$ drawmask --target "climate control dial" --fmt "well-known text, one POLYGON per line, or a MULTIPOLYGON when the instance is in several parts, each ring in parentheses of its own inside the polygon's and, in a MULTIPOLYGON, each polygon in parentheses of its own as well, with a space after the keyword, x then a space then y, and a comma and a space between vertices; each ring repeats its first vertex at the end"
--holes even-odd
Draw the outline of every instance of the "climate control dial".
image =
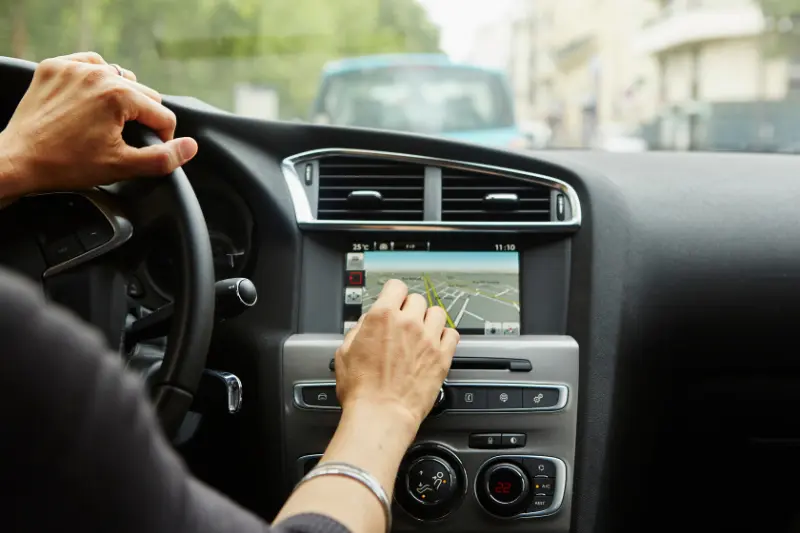
POLYGON ((401 465, 395 489, 396 500, 402 509, 418 520, 429 521, 442 519, 456 509, 463 499, 467 486, 466 473, 458 457, 447 447, 434 443, 422 443, 410 449, 401 465))
POLYGON ((527 474, 518 466, 512 463, 501 462, 489 467, 483 476, 484 485, 482 488, 486 497, 495 505, 502 508, 512 508, 517 507, 524 502, 530 491, 530 482, 527 474))
POLYGON ((417 459, 410 464, 406 473, 406 492, 421 505, 446 505, 457 494, 458 484, 457 476, 452 466, 446 461, 434 455, 426 455, 417 459))

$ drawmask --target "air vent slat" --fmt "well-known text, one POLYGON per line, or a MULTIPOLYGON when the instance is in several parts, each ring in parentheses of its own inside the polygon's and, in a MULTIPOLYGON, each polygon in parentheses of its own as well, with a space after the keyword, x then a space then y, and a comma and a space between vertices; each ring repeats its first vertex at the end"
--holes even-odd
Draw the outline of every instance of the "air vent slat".
POLYGON ((442 221, 456 222, 546 222, 551 220, 551 188, 539 184, 499 175, 448 169, 444 168, 442 180, 442 221), (492 197, 501 195, 509 197, 498 202, 492 197))
POLYGON ((361 157, 335 156, 320 158, 319 163, 317 219, 322 220, 399 221, 419 221, 423 220, 424 204, 424 165, 361 157), (351 200, 355 191, 374 191, 380 195, 379 206, 371 205, 365 206, 351 200))

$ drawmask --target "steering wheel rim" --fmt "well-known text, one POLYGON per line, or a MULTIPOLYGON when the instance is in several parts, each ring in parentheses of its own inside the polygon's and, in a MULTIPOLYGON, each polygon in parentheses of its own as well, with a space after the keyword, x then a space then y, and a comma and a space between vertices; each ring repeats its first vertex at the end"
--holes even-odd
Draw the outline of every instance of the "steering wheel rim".
MULTIPOLYGON (((166 190, 174 209, 168 215, 176 230, 178 238, 178 262, 181 268, 181 274, 174 298, 174 311, 164 357, 158 369, 148 377, 153 404, 165 433, 170 436, 175 435, 191 405, 205 367, 213 329, 215 297, 214 284, 215 280, 213 258, 208 230, 201 207, 189 180, 183 169, 179 167, 166 177, 166 190)), ((153 132, 142 128, 141 137, 144 145, 154 145, 162 142, 153 132)))
MULTIPOLYGON (((165 189, 174 208, 167 214, 178 233, 178 256, 182 274, 176 289, 173 318, 164 358, 159 367, 147 375, 147 382, 151 387, 152 401, 165 433, 170 437, 175 435, 191 405, 205 366, 212 333, 214 317, 214 267, 210 241, 205 219, 194 191, 184 171, 179 168, 165 178, 165 189)), ((31 83, 37 64, 29 61, 0 56, 0 69, 3 81, 2 90, 9 103, 14 102, 12 110, 0 107, 0 122, 11 115, 31 83)), ((154 133, 132 122, 124 129, 144 144, 150 145, 162 142, 154 133)))

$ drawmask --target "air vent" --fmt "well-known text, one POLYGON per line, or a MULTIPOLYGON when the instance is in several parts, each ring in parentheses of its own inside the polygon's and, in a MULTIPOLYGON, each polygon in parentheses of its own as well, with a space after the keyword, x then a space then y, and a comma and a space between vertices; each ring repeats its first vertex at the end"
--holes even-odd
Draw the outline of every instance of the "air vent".
POLYGON ((551 220, 551 188, 526 181, 505 177, 475 172, 444 168, 442 180, 443 187, 442 196, 442 221, 459 222, 546 222, 551 220))
POLYGON ((374 158, 336 156, 319 159, 319 184, 317 220, 423 221, 424 205, 424 165, 374 158))

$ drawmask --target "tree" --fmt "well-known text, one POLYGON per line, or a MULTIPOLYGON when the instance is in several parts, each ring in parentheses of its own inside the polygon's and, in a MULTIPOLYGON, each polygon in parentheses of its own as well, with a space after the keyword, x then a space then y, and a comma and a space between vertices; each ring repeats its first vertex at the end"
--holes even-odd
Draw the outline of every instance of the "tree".
POLYGON ((800 0, 758 0, 765 18, 766 36, 768 45, 767 51, 774 54, 787 55, 792 58, 800 58, 800 0))
POLYGON ((236 83, 270 84, 279 91, 282 116, 305 116, 317 89, 321 69, 327 61, 347 56, 381 53, 438 52, 439 33, 416 0, 0 0, 0 36, 5 26, 13 28, 12 39, 0 39, 0 54, 36 60, 89 48, 136 72, 140 80, 167 94, 189 94, 226 109, 233 107, 233 88, 236 83))

